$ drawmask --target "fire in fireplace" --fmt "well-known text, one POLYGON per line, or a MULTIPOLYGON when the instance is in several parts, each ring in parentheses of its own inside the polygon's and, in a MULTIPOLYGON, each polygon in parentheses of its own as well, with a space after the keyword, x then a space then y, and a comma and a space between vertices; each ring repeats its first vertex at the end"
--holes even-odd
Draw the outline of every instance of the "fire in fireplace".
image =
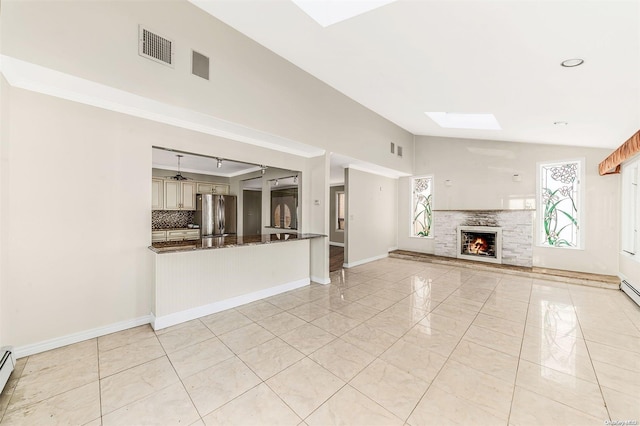
POLYGON ((458 258, 464 258, 472 260, 477 260, 496 263, 501 263, 501 228, 497 227, 479 226, 470 227, 460 226, 458 229, 458 258))
POLYGON ((463 241, 462 246, 462 254, 468 254, 482 256, 488 256, 495 257, 495 233, 479 233, 462 231, 462 237, 463 241))

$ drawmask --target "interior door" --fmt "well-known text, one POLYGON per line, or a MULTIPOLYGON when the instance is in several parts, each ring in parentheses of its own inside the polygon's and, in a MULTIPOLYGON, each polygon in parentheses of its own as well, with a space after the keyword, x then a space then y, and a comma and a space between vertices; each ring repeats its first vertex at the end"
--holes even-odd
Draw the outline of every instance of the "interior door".
POLYGON ((254 235, 261 234, 262 230, 261 218, 262 216, 262 191, 243 190, 243 233, 246 235, 254 235))

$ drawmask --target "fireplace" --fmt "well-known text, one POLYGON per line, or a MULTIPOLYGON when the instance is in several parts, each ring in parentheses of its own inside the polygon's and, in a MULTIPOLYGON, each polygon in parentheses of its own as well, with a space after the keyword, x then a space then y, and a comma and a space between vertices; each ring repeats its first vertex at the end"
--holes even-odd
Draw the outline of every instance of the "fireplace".
POLYGON ((483 226, 458 226, 457 248, 458 246, 457 257, 463 259, 495 263, 502 263, 502 258, 501 254, 502 248, 502 229, 499 227, 483 226))

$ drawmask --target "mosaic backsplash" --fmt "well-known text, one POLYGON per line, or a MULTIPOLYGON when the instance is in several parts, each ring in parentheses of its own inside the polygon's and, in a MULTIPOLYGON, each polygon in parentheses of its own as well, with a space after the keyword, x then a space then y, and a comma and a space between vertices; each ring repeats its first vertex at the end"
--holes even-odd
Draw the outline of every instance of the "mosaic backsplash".
POLYGON ((158 210, 152 210, 152 230, 168 228, 186 228, 188 224, 193 224, 195 211, 180 211, 158 210))

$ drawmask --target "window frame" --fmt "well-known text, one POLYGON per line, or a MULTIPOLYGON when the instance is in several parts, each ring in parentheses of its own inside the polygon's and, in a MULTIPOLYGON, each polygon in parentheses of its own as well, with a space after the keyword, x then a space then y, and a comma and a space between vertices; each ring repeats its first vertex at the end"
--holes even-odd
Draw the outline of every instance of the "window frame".
POLYGON ((434 185, 435 179, 433 174, 427 174, 423 175, 410 176, 410 180, 409 213, 409 238, 424 239, 434 239, 434 234, 433 209, 435 196, 434 192, 434 185), (426 178, 430 179, 431 213, 432 221, 430 226, 429 235, 425 236, 414 235, 414 197, 415 181, 418 179, 424 179, 426 178))
POLYGON ((622 164, 621 177, 621 204, 620 209, 621 213, 620 246, 620 251, 622 254, 640 262, 640 236, 638 230, 640 226, 640 158, 635 158, 622 164))
POLYGON ((536 167, 536 234, 535 238, 536 246, 542 248, 557 249, 580 250, 584 250, 585 234, 584 228, 585 220, 585 157, 573 158, 559 160, 537 162, 536 167), (547 167, 560 166, 570 163, 578 163, 578 169, 577 173, 578 185, 577 194, 578 198, 576 207, 577 225, 578 229, 576 234, 577 242, 576 246, 552 246, 546 243, 546 238, 544 235, 544 216, 542 186, 542 168, 547 167))

